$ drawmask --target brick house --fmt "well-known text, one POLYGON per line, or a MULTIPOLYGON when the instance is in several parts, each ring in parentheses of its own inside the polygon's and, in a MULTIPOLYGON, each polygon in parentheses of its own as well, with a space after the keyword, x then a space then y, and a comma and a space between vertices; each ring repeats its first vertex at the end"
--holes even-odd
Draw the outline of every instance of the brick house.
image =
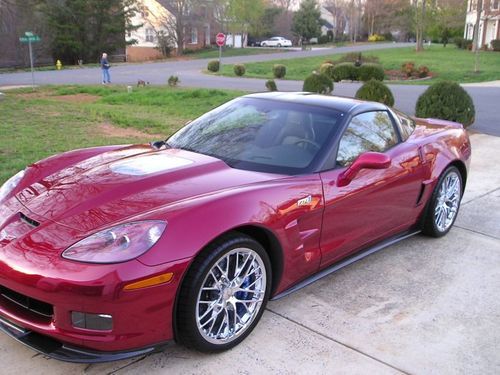
MULTIPOLYGON (((483 8, 480 19, 479 30, 478 47, 486 46, 487 48, 491 48, 491 41, 495 39, 500 39, 500 0, 483 0, 483 8)), ((467 7, 466 23, 464 33, 464 38, 472 40, 474 33, 474 26, 476 22, 477 14, 477 0, 468 0, 467 7)))
MULTIPOLYGON (((135 44, 128 46, 126 51, 127 61, 142 61, 159 59, 164 57, 158 48, 158 33, 168 34, 172 32, 171 25, 175 19, 175 12, 169 5, 168 1, 156 0, 138 0, 139 11, 131 21, 134 25, 142 25, 141 27, 127 35, 127 41, 136 40, 135 44)), ((214 19, 212 10, 208 1, 206 4, 201 4, 192 9, 186 19, 186 25, 184 31, 184 39, 183 43, 184 49, 200 49, 215 44, 215 35, 217 34, 218 26, 214 19)), ((172 43, 173 53, 174 55, 178 47, 176 43, 172 43)))

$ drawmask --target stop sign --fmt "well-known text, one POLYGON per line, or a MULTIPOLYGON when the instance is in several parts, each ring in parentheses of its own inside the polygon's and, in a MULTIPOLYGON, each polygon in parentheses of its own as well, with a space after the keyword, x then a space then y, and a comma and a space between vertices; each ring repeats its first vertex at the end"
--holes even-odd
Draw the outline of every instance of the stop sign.
POLYGON ((216 44, 220 47, 224 46, 225 42, 225 34, 221 33, 218 33, 216 36, 216 44))

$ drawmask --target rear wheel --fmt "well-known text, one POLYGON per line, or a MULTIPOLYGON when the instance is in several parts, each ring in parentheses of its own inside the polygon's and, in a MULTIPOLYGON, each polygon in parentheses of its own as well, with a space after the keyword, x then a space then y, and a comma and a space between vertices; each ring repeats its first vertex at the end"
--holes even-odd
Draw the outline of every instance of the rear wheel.
POLYGON ((462 179, 459 170, 453 166, 449 166, 441 176, 429 202, 423 228, 423 232, 429 236, 438 237, 444 236, 451 228, 456 219, 458 212, 462 195, 462 179))
POLYGON ((223 351, 234 347, 250 334, 260 319, 265 308, 270 292, 271 269, 268 255, 261 245, 251 238, 240 234, 231 234, 207 247, 193 263, 185 278, 180 292, 177 313, 177 340, 182 344, 200 351, 209 352, 223 351))

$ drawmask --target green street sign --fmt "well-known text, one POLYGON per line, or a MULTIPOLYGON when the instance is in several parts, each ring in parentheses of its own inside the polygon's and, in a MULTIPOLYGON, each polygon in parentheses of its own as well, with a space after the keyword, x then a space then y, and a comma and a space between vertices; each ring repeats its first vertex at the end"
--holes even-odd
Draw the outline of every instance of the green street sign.
POLYGON ((31 32, 27 32, 29 31, 25 32, 25 36, 28 37, 32 37, 35 35, 31 32))
POLYGON ((19 40, 22 43, 27 43, 32 42, 32 43, 36 42, 40 42, 41 40, 41 38, 39 36, 35 35, 27 37, 20 37, 19 40))

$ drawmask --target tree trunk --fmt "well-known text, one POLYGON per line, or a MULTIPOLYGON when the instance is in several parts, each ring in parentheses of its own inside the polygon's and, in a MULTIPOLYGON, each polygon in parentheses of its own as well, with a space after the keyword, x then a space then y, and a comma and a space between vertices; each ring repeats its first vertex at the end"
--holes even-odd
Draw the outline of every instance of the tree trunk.
POLYGON ((483 0, 478 0, 477 5, 476 21, 474 26, 473 35, 473 42, 472 51, 475 52, 480 49, 479 40, 479 31, 480 21, 482 10, 483 4, 483 0))
POLYGON ((423 35, 425 28, 426 3, 426 0, 421 0, 422 4, 421 9, 418 5, 418 1, 416 4, 416 51, 418 52, 423 51, 423 35))

